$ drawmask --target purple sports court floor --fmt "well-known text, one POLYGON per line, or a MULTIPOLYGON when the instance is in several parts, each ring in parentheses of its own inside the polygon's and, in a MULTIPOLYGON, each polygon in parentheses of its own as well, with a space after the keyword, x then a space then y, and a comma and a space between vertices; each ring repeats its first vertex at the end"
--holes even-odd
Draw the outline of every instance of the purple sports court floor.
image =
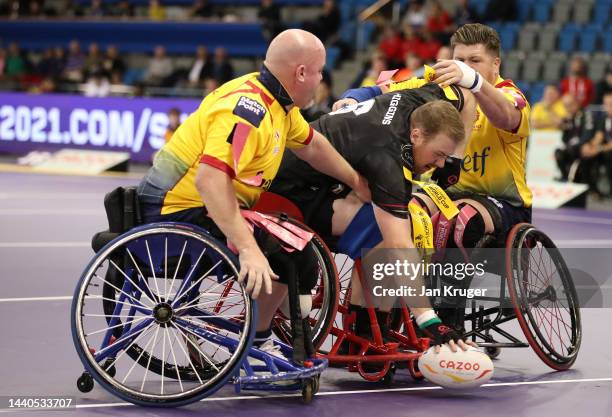
MULTIPOLYGON (((529 349, 505 349, 495 362, 496 372, 489 384, 468 393, 459 393, 437 388, 426 382, 414 382, 405 370, 399 370, 392 388, 363 381, 358 375, 332 368, 323 374, 321 391, 310 406, 302 405, 297 395, 248 392, 237 397, 228 387, 202 402, 178 409, 141 408, 121 401, 98 386, 87 395, 78 391, 75 382, 83 370, 72 343, 69 322, 71 296, 81 272, 93 255, 90 245, 91 235, 107 226, 101 198, 116 186, 133 184, 138 180, 131 178, 66 176, 0 172, 0 396, 68 396, 76 398, 77 409, 64 413, 74 416, 117 415, 152 416, 287 416, 480 416, 597 417, 612 416, 612 334, 610 330, 611 309, 582 309, 583 341, 578 359, 570 372, 553 372, 529 349)), ((559 246, 612 248, 612 213, 560 209, 556 210, 534 210, 534 224, 550 235, 559 246)), ((27 411, 29 416, 49 414, 49 411, 27 411)), ((5 409, 0 412, 17 415, 19 411, 5 409)))

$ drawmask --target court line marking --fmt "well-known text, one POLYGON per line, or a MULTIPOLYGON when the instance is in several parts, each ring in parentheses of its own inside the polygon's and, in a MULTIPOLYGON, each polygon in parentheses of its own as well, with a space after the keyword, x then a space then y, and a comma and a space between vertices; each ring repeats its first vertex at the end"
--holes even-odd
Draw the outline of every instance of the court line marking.
POLYGON ((31 297, 9 298, 1 298, 0 303, 15 302, 39 301, 59 301, 72 300, 74 296, 52 296, 48 297, 31 297))
POLYGON ((92 242, 82 241, 66 241, 64 242, 0 242, 0 248, 59 248, 82 247, 90 247, 92 242))
MULTIPOLYGON (((371 390, 330 391, 326 392, 320 392, 316 394, 317 397, 343 395, 394 392, 424 391, 433 390, 440 390, 444 388, 437 386, 430 386, 426 387, 416 387, 394 388, 371 390)), ((550 381, 531 381, 485 384, 481 386, 486 388, 495 387, 530 385, 563 384, 570 383, 605 382, 612 382, 612 378, 591 378, 587 379, 554 380, 550 381)), ((244 396, 213 398, 204 398, 198 402, 218 402, 244 400, 250 400, 293 397, 301 397, 300 393, 294 393, 290 394, 276 394, 260 396, 244 396)), ((76 404, 76 409, 135 406, 135 404, 124 402, 116 403, 82 404, 76 404)), ((31 411, 33 410, 0 409, 0 412, 31 411)))
POLYGON ((98 209, 35 209, 23 208, 21 209, 0 209, 0 215, 7 216, 21 216, 38 215, 42 216, 57 215, 62 215, 66 216, 70 215, 99 216, 105 213, 102 208, 98 209))
POLYGON ((88 199, 103 199, 105 193, 39 193, 33 192, 23 193, 17 192, 13 193, 11 192, 9 193, 0 193, 0 199, 49 199, 58 200, 75 199, 79 200, 88 199))
POLYGON ((68 171, 57 169, 42 169, 40 168, 36 169, 32 167, 6 163, 0 163, 0 172, 7 172, 21 174, 57 175, 62 176, 100 177, 117 178, 128 178, 141 179, 145 173, 129 172, 125 173, 121 172, 114 172, 110 171, 96 174, 94 173, 88 173, 68 171))
MULTIPOLYGON (((575 240, 565 240, 561 239, 559 240, 554 240, 555 245, 559 246, 562 245, 571 245, 591 247, 603 247, 612 246, 612 239, 593 239, 589 240, 587 239, 579 240, 581 239, 575 240)), ((569 248, 572 246, 566 246, 569 248)))
POLYGON ((612 219, 608 218, 590 218, 582 217, 567 215, 556 214, 542 213, 534 213, 533 217, 536 221, 540 219, 546 220, 559 221, 569 221, 579 223, 603 224, 608 225, 612 225, 612 219))

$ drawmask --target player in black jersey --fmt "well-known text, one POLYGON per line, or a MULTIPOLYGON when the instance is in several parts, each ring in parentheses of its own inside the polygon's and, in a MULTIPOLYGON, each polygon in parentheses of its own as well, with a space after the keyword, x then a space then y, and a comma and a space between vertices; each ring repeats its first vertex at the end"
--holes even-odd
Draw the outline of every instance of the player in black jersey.
MULTIPOLYGON (((322 117, 311 124, 314 129, 324 134, 335 148, 368 182, 372 197, 374 217, 382 235, 382 242, 376 247, 391 248, 415 248, 412 239, 412 227, 407 207, 412 197, 412 184, 404 178, 404 167, 414 174, 420 174, 436 167, 442 168, 447 158, 454 154, 464 144, 475 117, 475 101, 470 92, 454 86, 451 100, 443 89, 434 84, 427 84, 420 88, 389 93, 336 111, 322 117)), ((363 204, 346 186, 318 172, 302 161, 287 153, 270 190, 291 200, 302 210, 309 225, 325 239, 342 235, 363 204)), ((417 324, 432 336, 435 344, 450 342, 451 349, 455 349, 455 340, 462 348, 468 349, 458 334, 442 324, 431 308, 413 307, 412 312, 417 319, 417 324)), ((353 285, 353 303, 363 305, 358 287, 353 285)), ((422 306, 428 304, 421 298, 416 305, 422 306)))

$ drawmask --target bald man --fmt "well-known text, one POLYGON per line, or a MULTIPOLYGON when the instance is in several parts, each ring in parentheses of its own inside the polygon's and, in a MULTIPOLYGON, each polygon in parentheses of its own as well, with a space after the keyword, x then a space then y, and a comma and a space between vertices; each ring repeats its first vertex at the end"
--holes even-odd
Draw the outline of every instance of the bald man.
MULTIPOLYGON (((218 238, 225 239, 237 249, 240 262, 239 282, 246 280, 246 288, 253 298, 259 297, 258 338, 264 340, 270 332, 271 319, 287 292, 285 268, 293 264, 306 262, 308 245, 304 253, 276 253, 270 264, 257 243, 269 240, 270 235, 259 229, 256 240, 239 210, 251 208, 264 190, 268 189, 278 170, 286 147, 316 169, 348 185, 366 202, 370 199, 367 183, 338 153, 322 135, 312 129, 300 114, 299 109, 312 101, 317 87, 321 80, 326 51, 320 40, 308 32, 292 29, 280 33, 270 44, 260 72, 248 74, 224 84, 205 98, 197 111, 190 115, 158 153, 151 168, 138 187, 138 195, 145 222, 176 221, 192 223, 205 228, 218 238)), ((313 277, 299 277, 302 283, 313 277)))

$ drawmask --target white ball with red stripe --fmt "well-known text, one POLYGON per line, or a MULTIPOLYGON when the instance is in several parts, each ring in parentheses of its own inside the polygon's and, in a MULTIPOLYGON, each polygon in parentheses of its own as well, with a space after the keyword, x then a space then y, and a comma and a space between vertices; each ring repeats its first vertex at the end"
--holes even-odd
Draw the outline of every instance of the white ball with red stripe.
POLYGON ((460 389, 465 389, 477 387, 487 382, 492 376, 494 372, 494 367, 490 358, 485 354, 476 348, 470 347, 466 352, 459 348, 453 353, 447 345, 442 345, 439 353, 435 353, 434 347, 429 348, 419 359, 418 366, 425 378, 434 383, 447 388, 460 389))

